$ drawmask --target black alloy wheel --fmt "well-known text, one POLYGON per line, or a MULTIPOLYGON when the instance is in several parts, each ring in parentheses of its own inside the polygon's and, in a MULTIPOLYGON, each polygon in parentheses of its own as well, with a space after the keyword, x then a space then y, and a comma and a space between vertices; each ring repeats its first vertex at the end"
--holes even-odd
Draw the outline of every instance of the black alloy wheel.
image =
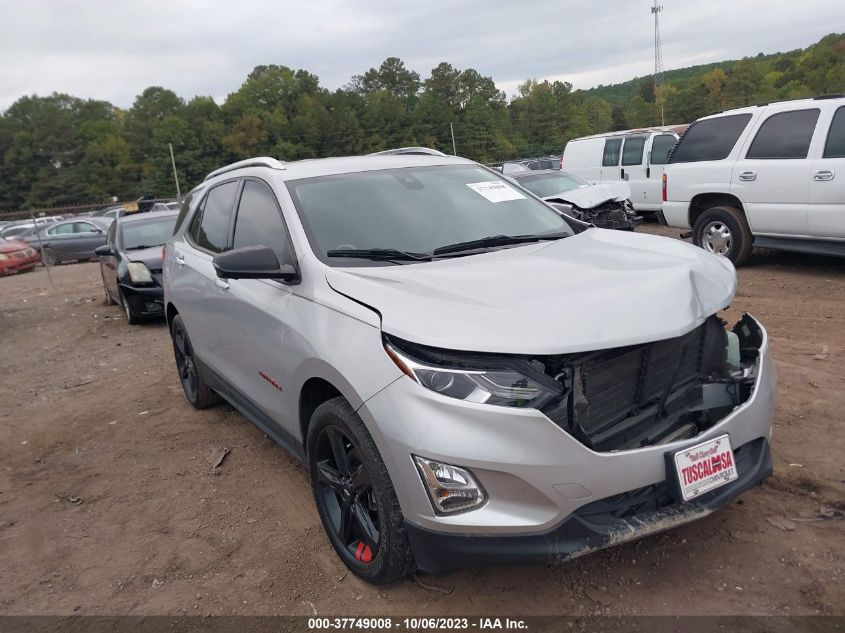
POLYGON ((180 315, 175 315, 171 325, 171 335, 176 365, 181 385, 187 399, 195 409, 203 409, 219 402, 219 397, 204 381, 199 372, 197 363, 193 348, 180 315))
POLYGON ((182 386, 188 400, 193 402, 197 397, 198 378, 191 348, 184 330, 179 323, 179 326, 174 326, 172 337, 173 338, 174 352, 177 369, 182 386))
POLYGON ((379 531, 379 516, 377 504, 369 472, 356 445, 343 429, 334 425, 327 425, 321 429, 316 439, 314 454, 317 475, 316 488, 317 503, 321 505, 321 514, 328 518, 330 535, 338 550, 344 553, 346 558, 365 565, 370 564, 378 555, 381 539, 379 531))

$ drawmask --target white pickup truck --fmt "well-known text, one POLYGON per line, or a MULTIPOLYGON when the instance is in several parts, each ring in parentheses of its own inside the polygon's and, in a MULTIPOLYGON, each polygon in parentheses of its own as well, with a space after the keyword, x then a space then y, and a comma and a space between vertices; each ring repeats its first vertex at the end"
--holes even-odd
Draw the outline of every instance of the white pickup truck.
POLYGON ((727 256, 737 265, 744 263, 751 254, 753 246, 845 256, 845 96, 835 95, 740 108, 699 119, 690 126, 671 152, 663 174, 662 193, 662 216, 668 225, 692 229, 693 243, 717 254, 727 256))

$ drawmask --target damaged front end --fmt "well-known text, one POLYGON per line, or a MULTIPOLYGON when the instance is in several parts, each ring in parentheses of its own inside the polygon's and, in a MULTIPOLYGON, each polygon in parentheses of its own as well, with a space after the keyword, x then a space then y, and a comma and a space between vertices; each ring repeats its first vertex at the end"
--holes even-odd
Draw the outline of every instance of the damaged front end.
POLYGON ((728 332, 722 320, 713 315, 697 328, 679 337, 638 345, 586 353, 538 358, 546 373, 563 385, 563 394, 543 407, 542 411, 552 420, 590 449, 599 452, 628 450, 694 438, 716 424, 751 396, 759 369, 762 332, 753 319, 746 315, 728 332))
POLYGON ((632 231, 643 221, 642 217, 636 214, 629 200, 608 200, 589 208, 584 208, 558 197, 546 199, 556 210, 568 216, 601 228, 632 231))

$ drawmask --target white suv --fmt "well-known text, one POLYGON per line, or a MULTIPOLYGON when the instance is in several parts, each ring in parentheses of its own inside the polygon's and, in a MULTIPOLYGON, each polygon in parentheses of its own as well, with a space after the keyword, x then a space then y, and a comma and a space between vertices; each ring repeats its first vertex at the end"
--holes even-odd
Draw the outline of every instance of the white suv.
POLYGON ((691 228, 694 243, 714 253, 727 256, 738 266, 748 259, 754 246, 845 256, 845 96, 829 96, 741 108, 702 118, 692 124, 672 151, 663 178, 663 215, 668 225, 691 228))

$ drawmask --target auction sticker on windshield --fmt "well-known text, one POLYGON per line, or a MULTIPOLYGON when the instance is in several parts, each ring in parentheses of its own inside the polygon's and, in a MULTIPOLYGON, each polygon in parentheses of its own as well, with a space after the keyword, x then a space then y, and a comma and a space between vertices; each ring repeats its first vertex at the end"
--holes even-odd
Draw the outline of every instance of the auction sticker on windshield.
POLYGON ((674 458, 681 491, 684 501, 688 501, 737 479, 738 475, 729 436, 726 434, 675 453, 674 458))
POLYGON ((500 181, 486 181, 475 183, 467 183, 468 186, 491 202, 495 203, 521 199, 525 197, 515 189, 500 181))

